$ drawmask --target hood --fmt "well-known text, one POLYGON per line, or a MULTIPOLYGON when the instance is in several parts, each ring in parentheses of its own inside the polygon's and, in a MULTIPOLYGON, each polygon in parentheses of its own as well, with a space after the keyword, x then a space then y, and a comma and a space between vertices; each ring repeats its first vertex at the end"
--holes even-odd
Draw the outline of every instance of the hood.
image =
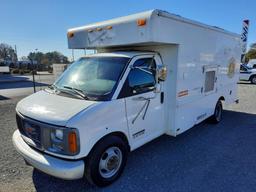
POLYGON ((43 90, 29 96, 20 101, 17 105, 16 110, 23 115, 33 119, 47 123, 61 126, 65 126, 69 119, 81 111, 98 102, 94 101, 91 101, 60 96, 52 93, 47 92, 43 90))

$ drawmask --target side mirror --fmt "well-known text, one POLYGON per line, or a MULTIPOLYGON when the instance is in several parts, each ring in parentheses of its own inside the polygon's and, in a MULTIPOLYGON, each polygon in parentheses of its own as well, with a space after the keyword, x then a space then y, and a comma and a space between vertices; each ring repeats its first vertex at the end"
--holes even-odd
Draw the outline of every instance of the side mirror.
POLYGON ((165 81, 167 76, 167 70, 166 66, 161 66, 161 67, 157 69, 157 76, 158 80, 163 81, 165 81))

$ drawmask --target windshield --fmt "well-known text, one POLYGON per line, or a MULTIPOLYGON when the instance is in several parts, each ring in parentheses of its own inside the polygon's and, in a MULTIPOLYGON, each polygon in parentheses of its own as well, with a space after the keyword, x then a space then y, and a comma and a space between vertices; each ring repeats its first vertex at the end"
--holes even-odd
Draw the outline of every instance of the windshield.
POLYGON ((240 68, 240 70, 248 70, 252 69, 253 68, 245 64, 242 64, 240 68), (245 69, 243 69, 243 68, 244 68, 245 69))
POLYGON ((82 58, 72 64, 54 84, 57 88, 62 89, 73 88, 81 91, 88 96, 97 100, 110 100, 113 94, 118 81, 126 65, 130 58, 120 57, 85 57, 87 58, 82 58))

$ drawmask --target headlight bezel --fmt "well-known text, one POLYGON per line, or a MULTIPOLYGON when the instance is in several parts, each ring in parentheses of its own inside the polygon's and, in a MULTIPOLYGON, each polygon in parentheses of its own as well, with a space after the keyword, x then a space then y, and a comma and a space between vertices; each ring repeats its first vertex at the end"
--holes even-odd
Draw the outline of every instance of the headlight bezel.
POLYGON ((56 154, 72 156, 77 155, 80 151, 80 145, 79 134, 78 129, 74 128, 53 126, 51 126, 47 128, 41 128, 46 130, 45 131, 48 136, 46 136, 42 137, 43 142, 43 146, 45 150, 50 152, 51 153, 56 153, 56 154), (69 142, 68 138, 70 133, 75 133, 76 139, 76 152, 71 152, 69 149, 69 142), (56 132, 57 130, 60 131, 62 131, 63 135, 63 139, 61 141, 60 139, 56 137, 56 132), (56 138, 53 138, 53 134, 55 137, 56 138))

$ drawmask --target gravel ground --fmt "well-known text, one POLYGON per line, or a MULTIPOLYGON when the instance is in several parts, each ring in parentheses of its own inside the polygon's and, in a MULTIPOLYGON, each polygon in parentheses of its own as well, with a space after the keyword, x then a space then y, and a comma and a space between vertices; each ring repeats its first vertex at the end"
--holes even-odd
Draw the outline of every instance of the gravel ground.
POLYGON ((256 86, 245 83, 239 85, 239 91, 240 103, 232 105, 226 108, 222 122, 217 125, 211 125, 204 122, 196 126, 185 133, 175 138, 163 136, 144 146, 130 154, 125 171, 121 178, 116 182, 110 186, 102 189, 92 186, 82 180, 70 181, 65 181, 54 178, 38 171, 29 166, 26 166, 23 160, 17 153, 12 145, 11 138, 12 134, 16 128, 15 117, 15 106, 19 98, 4 101, 0 101, 0 165, 0 191, 70 191, 177 191, 181 192, 194 191, 228 191, 232 192, 239 191, 256 191, 256 166, 255 162, 256 156, 256 103, 255 99, 256 93, 256 86))

